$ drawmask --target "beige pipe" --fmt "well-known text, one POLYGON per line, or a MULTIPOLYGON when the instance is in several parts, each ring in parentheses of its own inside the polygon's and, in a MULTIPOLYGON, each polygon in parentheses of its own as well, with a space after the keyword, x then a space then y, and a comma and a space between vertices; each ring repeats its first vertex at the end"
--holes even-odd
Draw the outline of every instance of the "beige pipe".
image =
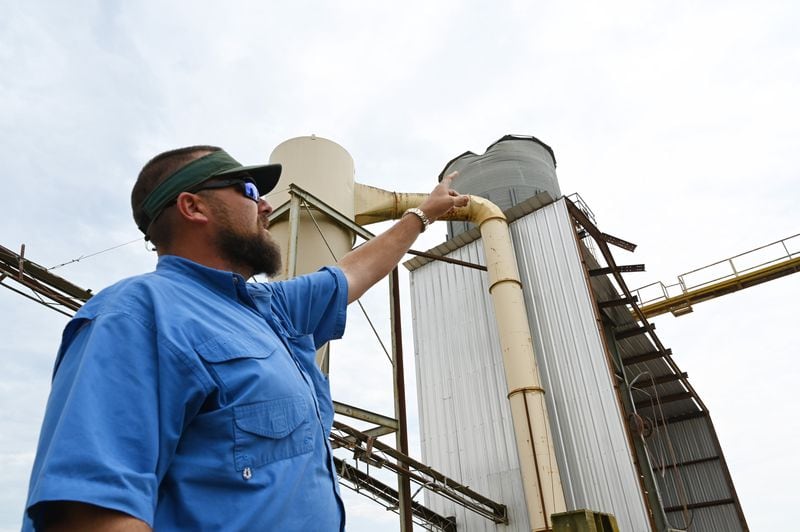
MULTIPOLYGON (((455 209, 443 219, 469 221, 479 226, 483 242, 489 279, 489 290, 494 306, 509 393, 509 398, 531 530, 537 532, 551 529, 551 515, 566 509, 540 378, 534 355, 532 340, 520 281, 506 218, 498 206, 481 197, 471 196, 467 207, 455 209)), ((406 209, 418 206, 428 195, 390 192, 356 183, 356 198, 355 221, 363 225, 401 217, 406 209)))

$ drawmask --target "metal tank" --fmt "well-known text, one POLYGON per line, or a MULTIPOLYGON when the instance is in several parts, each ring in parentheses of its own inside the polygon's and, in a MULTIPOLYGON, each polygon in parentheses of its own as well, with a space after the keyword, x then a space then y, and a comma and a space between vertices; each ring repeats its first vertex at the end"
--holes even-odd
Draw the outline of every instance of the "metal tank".
MULTIPOLYGON (((330 140, 313 135, 288 139, 276 147, 270 156, 270 162, 283 164, 282 175, 273 193, 266 198, 273 207, 278 207, 290 200, 289 185, 294 184, 305 190, 350 219, 354 218, 355 201, 354 164, 352 157, 342 146, 330 140)), ((271 235, 280 245, 284 262, 281 273, 274 278, 279 280, 315 271, 324 266, 333 264, 353 247, 354 234, 311 206, 301 206, 300 210, 296 251, 297 257, 293 272, 289 261, 291 217, 281 219, 270 226, 271 235)))
MULTIPOLYGON (((460 173, 454 187, 461 193, 477 195, 488 199, 504 211, 543 191, 548 191, 553 198, 559 198, 561 194, 555 171, 556 162, 553 150, 545 143, 533 136, 506 135, 488 147, 481 156, 469 151, 449 161, 440 175, 439 179, 455 170, 460 173)), ((469 222, 451 221, 448 225, 448 240, 474 226, 469 222)))
MULTIPOLYGON (((567 512, 585 509, 615 515, 620 532, 640 532, 652 530, 629 444, 602 333, 598 327, 591 294, 574 228, 563 199, 536 209, 526 203, 521 217, 510 224, 536 361, 539 368, 549 422, 549 435, 553 440, 567 512)), ((484 271, 416 257, 406 264, 411 270, 411 292, 422 458, 424 462, 508 506, 510 521, 509 526, 496 525, 435 495, 426 495, 426 506, 443 515, 455 515, 461 532, 519 532, 537 530, 529 521, 513 427, 495 311, 488 297, 489 277, 484 271)), ((488 264, 481 240, 459 243, 456 239, 431 251, 474 264, 488 264)), ((544 491, 560 489, 544 483, 544 491)))

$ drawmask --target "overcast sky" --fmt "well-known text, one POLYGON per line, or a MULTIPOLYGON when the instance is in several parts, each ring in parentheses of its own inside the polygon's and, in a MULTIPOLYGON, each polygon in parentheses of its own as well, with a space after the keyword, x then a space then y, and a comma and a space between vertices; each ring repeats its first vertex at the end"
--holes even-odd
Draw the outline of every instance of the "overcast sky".
MULTIPOLYGON (((343 145, 354 157, 358 182, 397 191, 429 191, 446 161, 469 149, 477 153, 506 133, 535 135, 554 148, 562 193, 579 192, 594 211, 600 229, 640 245, 634 254, 617 253, 618 263, 645 263, 647 272, 626 275, 631 288, 655 281, 674 282, 676 275, 800 232, 798 145, 800 141, 800 9, 792 2, 429 2, 209 2, 0 1, 0 157, 2 178, 0 244, 16 250, 24 242, 28 258, 48 267, 138 238, 129 209, 129 192, 140 167, 157 152, 189 144, 219 144, 246 165, 265 161, 274 147, 288 138, 315 133, 343 145)), ((697 306, 688 317, 656 317, 657 332, 710 410, 745 513, 753 530, 779 529, 798 507, 799 458, 797 310, 800 276, 791 276, 697 306)), ((18 530, 55 352, 66 318, 8 290, 0 289, 0 530, 18 530)), ((391 387, 386 360, 360 317, 352 312, 347 341, 334 347, 333 398, 391 414, 391 387)), ((98 290, 120 278, 151 270, 156 257, 139 242, 53 271, 81 286, 98 290)), ((349 530, 397 529, 394 516, 360 497, 347 496, 349 530)), ((386 301, 383 292, 368 294, 365 304, 388 342, 386 301)), ((443 241, 444 228, 428 232, 416 248, 430 247, 443 241)))

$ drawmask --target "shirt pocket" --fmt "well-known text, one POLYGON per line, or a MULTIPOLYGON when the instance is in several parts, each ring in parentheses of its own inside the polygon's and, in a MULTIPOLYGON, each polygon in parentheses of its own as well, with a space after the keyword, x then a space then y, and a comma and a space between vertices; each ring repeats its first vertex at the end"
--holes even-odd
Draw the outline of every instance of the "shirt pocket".
POLYGON ((256 467, 311 452, 313 448, 313 439, 311 417, 311 406, 303 396, 298 394, 234 407, 234 431, 235 441, 234 450, 236 471, 241 471, 248 467, 256 467))
POLYGON ((269 339, 254 338, 243 335, 218 335, 204 341, 193 347, 204 360, 213 363, 219 363, 242 358, 254 358, 261 359, 269 357, 278 347, 274 342, 270 343, 269 339))
MULTIPOLYGON (((205 367, 218 386, 220 406, 240 402, 246 404, 269 398, 263 396, 265 390, 270 388, 264 386, 280 381, 275 373, 280 369, 275 367, 275 352, 283 347, 273 341, 226 335, 214 336, 194 346, 194 349, 204 363, 205 367)), ((273 393, 272 396, 281 396, 288 395, 284 389, 284 393, 273 393)))

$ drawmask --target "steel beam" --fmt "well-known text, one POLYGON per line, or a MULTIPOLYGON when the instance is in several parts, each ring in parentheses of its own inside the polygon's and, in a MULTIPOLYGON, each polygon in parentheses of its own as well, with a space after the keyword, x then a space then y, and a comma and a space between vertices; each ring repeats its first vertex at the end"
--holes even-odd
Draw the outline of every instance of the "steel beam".
POLYGON ((333 400, 334 412, 345 416, 364 421, 396 430, 398 429, 399 425, 397 420, 390 417, 386 416, 357 407, 339 402, 333 400))
MULTIPOLYGON (((399 425, 396 434, 396 447, 402 453, 408 455, 408 431, 407 427, 403 348, 398 268, 394 267, 389 277, 392 333, 392 349, 394 386, 395 412, 399 425)), ((399 503, 401 522, 401 532, 412 532, 413 527, 412 520, 410 479, 399 475, 398 480, 399 503)))
POLYGON ((651 327, 642 326, 616 331, 614 334, 616 340, 620 340, 637 336, 650 333, 655 329, 654 325, 649 326, 651 327))
POLYGON ((682 381, 688 378, 688 374, 684 372, 681 373, 664 375, 648 379, 644 378, 637 382, 635 386, 637 388, 645 388, 676 381, 682 381))
POLYGON ((673 506, 664 508, 665 512, 673 512, 686 510, 690 510, 709 507, 727 505, 738 505, 738 500, 731 498, 724 499, 721 499, 689 504, 673 506))
POLYGON ((693 395, 689 392, 680 392, 673 394, 667 395, 660 397, 654 397, 650 399, 638 401, 634 404, 636 409, 651 408, 657 408, 661 404, 680 401, 693 398, 693 395))
POLYGON ((638 297, 633 295, 633 298, 629 298, 625 297, 604 301, 598 302, 598 307, 601 309, 611 308, 626 305, 630 305, 638 303, 638 297))
POLYGON ((508 515, 506 506, 485 497, 456 481, 400 452, 378 440, 370 438, 361 432, 338 421, 334 421, 335 430, 331 435, 332 442, 350 449, 359 456, 370 458, 378 454, 381 466, 400 474, 405 475, 412 481, 429 490, 497 523, 508 523, 508 515))
POLYGON ((613 267, 604 267, 592 269, 589 270, 589 275, 593 277, 612 274, 616 271, 624 273, 641 272, 645 271, 645 265, 641 264, 634 264, 632 265, 618 265, 613 267))
MULTIPOLYGON (((340 483, 359 493, 364 494, 364 491, 368 492, 373 499, 383 504, 387 509, 397 512, 398 508, 399 496, 397 490, 372 477, 367 473, 348 464, 344 461, 334 456, 334 462, 339 475, 340 483)), ((414 517, 426 524, 437 528, 445 532, 456 532, 456 523, 454 517, 444 517, 429 509, 417 502, 412 502, 411 506, 414 517)))
POLYGON ((663 351, 657 350, 644 353, 621 359, 624 366, 627 366, 644 362, 660 358, 668 357, 672 355, 671 349, 666 349, 663 351))
POLYGON ((669 469, 673 469, 683 467, 720 460, 720 456, 713 456, 700 459, 690 460, 676 463, 668 464, 655 464, 651 467, 654 471, 658 471, 660 472, 669 469))

